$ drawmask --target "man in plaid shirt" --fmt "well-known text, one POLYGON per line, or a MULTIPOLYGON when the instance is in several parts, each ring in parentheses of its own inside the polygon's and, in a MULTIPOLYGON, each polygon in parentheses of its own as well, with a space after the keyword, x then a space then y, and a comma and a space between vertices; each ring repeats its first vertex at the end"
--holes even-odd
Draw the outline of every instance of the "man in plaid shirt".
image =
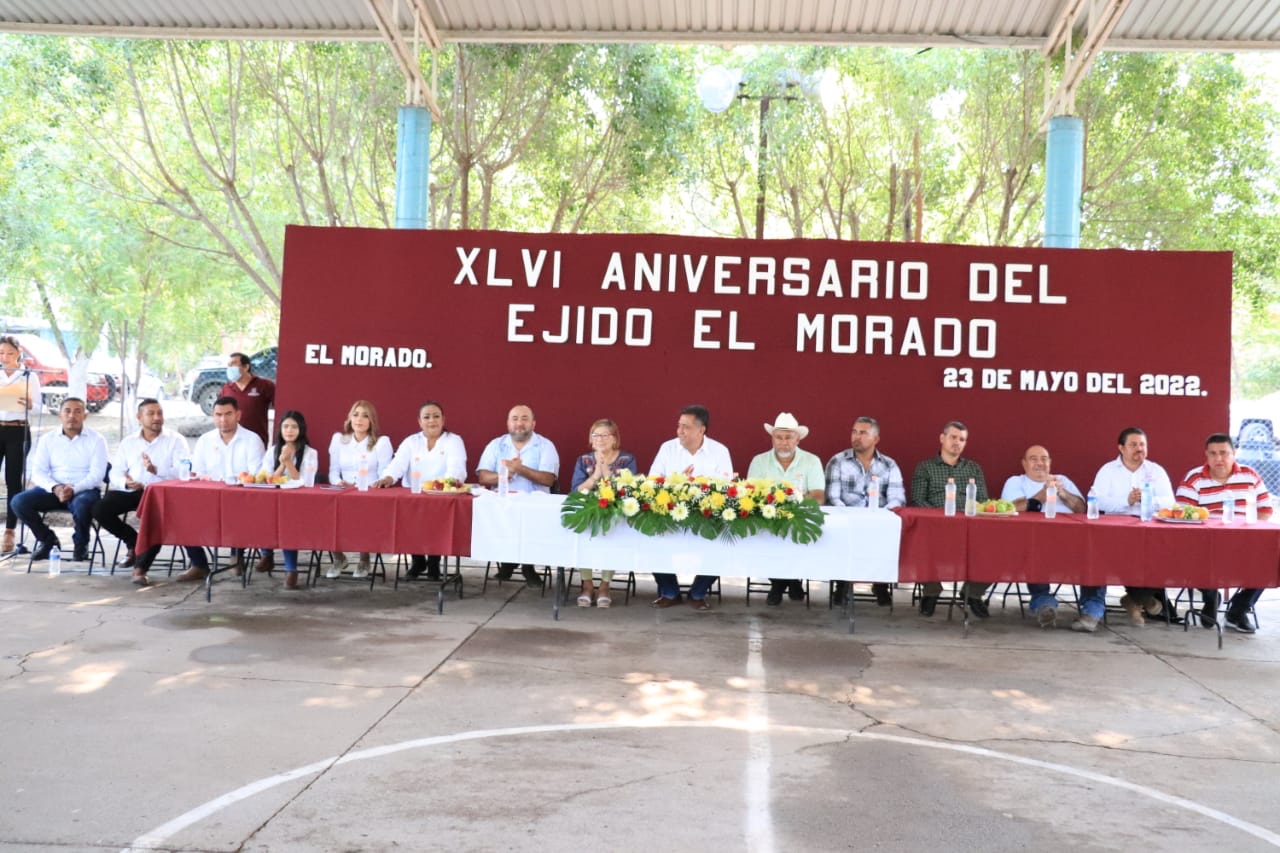
MULTIPOLYGON (((868 488, 873 476, 877 478, 879 489, 878 507, 892 509, 905 505, 906 499, 903 477, 895 460, 879 452, 880 426, 873 417, 862 416, 854 420, 851 436, 851 448, 833 457, 827 464, 825 471, 827 504, 834 506, 868 507, 868 488)), ((890 587, 888 583, 875 583, 872 588, 879 606, 889 606, 892 602, 890 587)), ((849 587, 848 582, 837 582, 833 603, 842 604, 849 587)))

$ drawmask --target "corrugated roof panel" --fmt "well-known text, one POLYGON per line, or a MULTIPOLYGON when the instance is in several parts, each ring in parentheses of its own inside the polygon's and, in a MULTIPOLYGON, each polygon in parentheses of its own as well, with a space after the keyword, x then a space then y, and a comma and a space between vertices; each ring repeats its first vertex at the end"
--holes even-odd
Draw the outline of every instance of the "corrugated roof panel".
MULTIPOLYGON (((585 36, 594 40, 703 41, 713 42, 764 41, 773 33, 779 41, 822 41, 834 43, 955 44, 1026 45, 1042 41, 1064 0, 524 0, 424 0, 443 40, 518 41, 574 40, 585 36)), ((0 30, 73 34, 196 37, 267 37, 380 38, 367 0, 99 0, 0 0, 0 30)), ((1280 48, 1280 0, 1132 0, 1107 45, 1114 49, 1280 48)), ((409 0, 400 0, 400 24, 409 35, 414 24, 409 0)))

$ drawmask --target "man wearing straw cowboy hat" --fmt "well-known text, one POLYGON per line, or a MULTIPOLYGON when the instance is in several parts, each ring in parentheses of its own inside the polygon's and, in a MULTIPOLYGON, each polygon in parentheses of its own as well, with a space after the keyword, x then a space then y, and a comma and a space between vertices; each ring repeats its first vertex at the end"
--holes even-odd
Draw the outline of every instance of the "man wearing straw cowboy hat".
MULTIPOLYGON (((772 424, 764 423, 764 429, 772 438, 772 449, 754 457, 748 471, 748 478, 762 478, 790 482, 796 490, 821 502, 824 494, 825 481, 822 463, 816 455, 801 449, 797 446, 809 433, 808 427, 800 424, 791 412, 780 412, 772 424)), ((805 593, 801 579, 782 579, 770 578, 771 588, 766 599, 769 606, 781 605, 783 593, 787 592, 793 600, 803 600, 805 593)))

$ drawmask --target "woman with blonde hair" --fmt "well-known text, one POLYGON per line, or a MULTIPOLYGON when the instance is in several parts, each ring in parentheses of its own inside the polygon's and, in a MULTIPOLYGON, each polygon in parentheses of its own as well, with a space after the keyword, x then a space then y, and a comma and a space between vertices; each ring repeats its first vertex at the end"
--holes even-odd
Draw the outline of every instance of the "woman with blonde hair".
MULTIPOLYGON (((357 486, 363 476, 365 486, 370 487, 378 478, 379 472, 391 462, 393 454, 392 445, 388 437, 379 433, 378 415, 373 403, 367 400, 357 400, 352 406, 340 432, 334 434, 329 447, 329 481, 332 485, 357 486)), ((333 552, 333 566, 326 572, 326 577, 338 577, 348 564, 344 552, 333 552)), ((352 573, 355 578, 363 577, 369 570, 370 557, 368 553, 361 553, 357 567, 352 573)))
MULTIPOLYGON (((602 478, 611 477, 625 469, 637 474, 639 469, 634 455, 620 449, 620 429, 612 419, 597 419, 589 428, 589 441, 592 451, 578 457, 571 483, 571 489, 590 492, 602 478)), ((598 588, 594 583, 594 573, 589 567, 581 570, 582 582, 582 591, 577 601, 579 607, 589 607, 594 603, 597 607, 608 608, 611 604, 609 587, 613 574, 612 570, 601 570, 598 588)))

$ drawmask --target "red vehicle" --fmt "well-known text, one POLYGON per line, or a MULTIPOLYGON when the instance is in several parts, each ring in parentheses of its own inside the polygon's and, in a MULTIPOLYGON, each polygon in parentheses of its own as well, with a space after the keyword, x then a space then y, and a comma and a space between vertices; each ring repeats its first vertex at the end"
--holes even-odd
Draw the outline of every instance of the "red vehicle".
MULTIPOLYGON (((14 334, 14 338, 18 341, 22 349, 22 360, 24 367, 29 368, 39 380, 42 389, 43 401, 49 412, 56 414, 68 392, 69 380, 69 366, 58 348, 50 342, 31 334, 14 334)), ((100 374, 90 373, 87 378, 86 409, 93 414, 99 411, 114 397, 113 383, 100 374)))

